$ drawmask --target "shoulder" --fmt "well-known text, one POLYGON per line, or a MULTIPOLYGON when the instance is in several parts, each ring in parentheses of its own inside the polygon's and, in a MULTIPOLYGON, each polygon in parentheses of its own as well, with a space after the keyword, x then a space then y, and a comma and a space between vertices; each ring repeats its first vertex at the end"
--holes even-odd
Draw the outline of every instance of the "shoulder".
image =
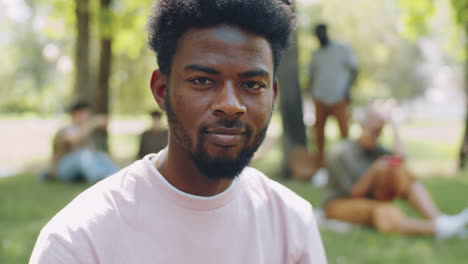
MULTIPOLYGON (((108 245, 110 241, 122 241, 122 235, 126 229, 135 229, 138 225, 141 211, 137 200, 140 193, 145 192, 148 169, 144 161, 140 160, 105 179, 84 191, 53 217, 41 231, 37 240, 33 253, 36 258, 48 258, 58 256, 73 256, 80 263, 93 263, 97 256, 96 248, 108 245)), ((62 261, 59 263, 76 263, 69 261, 62 261)))
POLYGON ((63 137, 65 134, 70 133, 76 130, 76 128, 72 125, 69 125, 62 127, 56 131, 58 132, 55 133, 55 137, 63 137))
POLYGON ((103 180, 81 193, 66 206, 54 216, 41 232, 42 235, 63 236, 76 236, 80 237, 89 233, 99 233, 112 232, 111 229, 121 223, 126 221, 126 216, 132 213, 137 185, 137 180, 135 175, 141 161, 138 161, 128 167, 103 180))
POLYGON ((333 50, 338 53, 342 55, 347 57, 352 56, 353 53, 351 47, 348 45, 344 43, 336 41, 332 41, 331 43, 331 47, 333 47, 333 50))
MULTIPOLYGON (((276 237, 284 243, 290 255, 291 263, 325 263, 325 256, 317 224, 313 214, 313 209, 309 202, 279 183, 270 179, 262 173, 257 170, 252 168, 248 168, 242 181, 254 204, 256 209, 267 211, 266 218, 268 222, 264 225, 272 224, 277 227, 276 237)), ((263 215, 259 211, 256 215, 263 215)))
POLYGON ((349 45, 348 45, 344 43, 339 41, 334 40, 330 42, 331 46, 337 49, 348 51, 346 50, 350 50, 350 49, 349 45))
POLYGON ((279 210, 286 216, 304 223, 307 223, 312 215, 312 207, 310 203, 283 185, 269 178, 261 172, 253 168, 248 167, 245 172, 243 179, 241 179, 243 185, 247 193, 254 198, 257 202, 266 203, 270 203, 270 206, 279 210))
POLYGON ((329 159, 335 159, 347 154, 355 148, 355 144, 356 144, 353 140, 349 139, 345 139, 341 141, 338 144, 332 148, 329 155, 329 159))

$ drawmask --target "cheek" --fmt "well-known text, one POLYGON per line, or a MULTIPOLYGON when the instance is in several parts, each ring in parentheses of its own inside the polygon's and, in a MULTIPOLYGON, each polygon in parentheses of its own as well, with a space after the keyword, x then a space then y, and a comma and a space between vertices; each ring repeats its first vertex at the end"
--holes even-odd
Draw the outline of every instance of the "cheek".
POLYGON ((199 95, 188 92, 181 91, 181 92, 173 95, 171 99, 172 104, 175 113, 180 122, 182 123, 188 132, 194 131, 198 131, 199 125, 205 114, 207 114, 209 102, 209 98, 206 96, 199 95))
POLYGON ((259 100, 251 100, 249 103, 248 107, 248 111, 250 114, 251 118, 255 125, 261 129, 266 125, 270 116, 270 112, 272 111, 273 103, 272 99, 268 97, 264 97, 259 100))

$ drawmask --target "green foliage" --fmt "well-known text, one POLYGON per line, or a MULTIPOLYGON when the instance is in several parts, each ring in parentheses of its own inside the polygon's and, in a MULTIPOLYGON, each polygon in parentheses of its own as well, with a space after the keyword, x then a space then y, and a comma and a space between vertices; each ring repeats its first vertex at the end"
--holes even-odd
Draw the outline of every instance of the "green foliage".
MULTIPOLYGON (((317 22, 329 23, 332 37, 350 44, 354 50, 360 63, 360 74, 354 92, 354 100, 356 104, 364 103, 373 98, 393 96, 402 99, 412 98, 422 94, 427 86, 428 76, 423 74, 420 68, 424 60, 417 41, 423 35, 437 36, 438 44, 444 47, 448 60, 457 63, 463 58, 461 34, 446 17, 437 22, 442 26, 435 26, 431 24, 434 17, 446 11, 444 5, 452 1, 459 21, 464 21, 467 13, 467 0, 356 0, 351 1, 327 0, 308 5, 299 2, 297 7, 298 17, 298 36, 300 72, 300 79, 303 88, 307 80, 307 70, 311 52, 317 48, 317 42, 311 31, 317 22)), ((58 70, 65 60, 74 60, 76 25, 75 11, 77 1, 49 0, 26 0, 32 16, 22 24, 5 17, 1 18, 0 28, 8 37, 8 42, 0 41, 0 46, 4 52, 0 56, 1 61, 9 61, 0 70, 0 112, 18 112, 31 111, 45 113, 60 112, 69 102, 74 76, 73 72, 58 70), (43 55, 44 48, 50 44, 58 47, 58 56, 47 60, 43 55)), ((96 80, 99 49, 98 41, 100 34, 112 37, 113 60, 110 91, 112 113, 142 113, 156 107, 148 86, 151 71, 157 67, 155 55, 148 49, 145 26, 153 0, 132 1, 128 0, 113 1, 110 10, 100 10, 99 1, 90 1, 91 31, 90 55, 92 79, 96 80)))
POLYGON ((50 219, 56 212, 62 208, 79 193, 89 186, 84 184, 74 185, 59 183, 44 184, 39 182, 31 175, 22 175, 12 178, 0 179, 0 227, 0 263, 7 263, 11 264, 20 263, 27 263, 33 247, 40 230, 50 219))
POLYGON ((407 37, 413 40, 417 39, 422 35, 426 35, 428 32, 426 24, 428 17, 434 13, 434 0, 413 0, 409 1, 405 0, 398 0, 399 5, 403 11, 402 19, 405 26, 405 30, 404 32, 407 37))
POLYGON ((468 27, 468 1, 466 0, 451 0, 455 10, 456 10, 456 18, 458 22, 466 28, 468 27))

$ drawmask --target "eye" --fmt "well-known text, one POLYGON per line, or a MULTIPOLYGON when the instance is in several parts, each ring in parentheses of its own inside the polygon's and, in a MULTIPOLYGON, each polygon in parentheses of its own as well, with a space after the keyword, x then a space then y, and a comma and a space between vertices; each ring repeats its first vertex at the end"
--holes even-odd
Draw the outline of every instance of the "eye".
POLYGON ((200 85, 203 86, 210 85, 214 84, 214 82, 208 78, 204 77, 199 77, 192 79, 189 81, 196 85, 200 85))
POLYGON ((254 91, 259 91, 264 88, 267 87, 262 83, 251 81, 247 81, 249 82, 245 82, 240 86, 243 88, 248 89, 254 91))

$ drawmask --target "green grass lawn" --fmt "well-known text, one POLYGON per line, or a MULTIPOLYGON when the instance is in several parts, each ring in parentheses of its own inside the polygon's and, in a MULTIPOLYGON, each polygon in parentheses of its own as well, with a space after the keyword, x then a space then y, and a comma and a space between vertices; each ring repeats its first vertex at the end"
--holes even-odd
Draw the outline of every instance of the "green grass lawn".
MULTIPOLYGON (((38 182, 32 174, 25 174, 8 178, 0 178, 0 264, 27 263, 38 233, 51 217, 81 192, 90 186, 86 184, 44 183, 38 182)), ((338 233, 328 230, 322 230, 322 236, 330 263, 344 264, 363 263, 468 263, 468 240, 452 239, 444 241, 436 241, 431 238, 406 237, 380 234, 369 228, 357 228, 347 233, 338 233)), ((453 214, 468 206, 468 172, 449 177, 448 169, 455 163, 458 146, 460 128, 458 123, 429 122, 425 123, 412 123, 403 127, 402 131, 408 154, 408 164, 427 187, 439 207, 446 213, 453 214)), ((279 144, 253 165, 271 177, 278 180, 312 203, 316 207, 321 205, 321 191, 308 183, 304 183, 282 180, 280 171, 282 155, 279 144)), ((123 165, 128 164, 133 159, 137 149, 138 139, 136 135, 125 133, 110 136, 111 153, 123 165)), ((335 124, 327 125, 328 148, 337 142, 338 132, 335 124)), ((415 215, 408 207, 399 202, 400 206, 410 214, 415 215)), ((385 132, 384 143, 390 142, 391 137, 385 132)), ((351 132, 352 137, 357 133, 355 125, 351 132)), ((3 156, 3 161, 8 160, 9 156, 3 156)), ((42 156, 36 153, 36 158, 42 156)), ((27 160, 32 157, 22 157, 27 160)), ((46 155, 42 153, 44 161, 46 155)))
MULTIPOLYGON (((13 177, 0 179, 0 263, 11 264, 27 262, 39 231, 44 224, 58 211, 89 185, 85 184, 43 183, 37 181, 34 176, 26 174, 13 177)), ((367 228, 358 228, 344 234, 322 229, 322 236, 326 249, 329 263, 467 263, 468 257, 468 240, 451 239, 444 241, 436 241, 431 238, 420 238, 383 235, 367 228)), ((423 180, 441 209, 448 213, 454 213, 468 206, 468 200, 466 194, 468 187, 468 178, 465 174, 456 178, 432 178, 423 180)), ((282 180, 284 184, 315 205, 320 205, 320 190, 310 185, 311 184, 282 180)))

